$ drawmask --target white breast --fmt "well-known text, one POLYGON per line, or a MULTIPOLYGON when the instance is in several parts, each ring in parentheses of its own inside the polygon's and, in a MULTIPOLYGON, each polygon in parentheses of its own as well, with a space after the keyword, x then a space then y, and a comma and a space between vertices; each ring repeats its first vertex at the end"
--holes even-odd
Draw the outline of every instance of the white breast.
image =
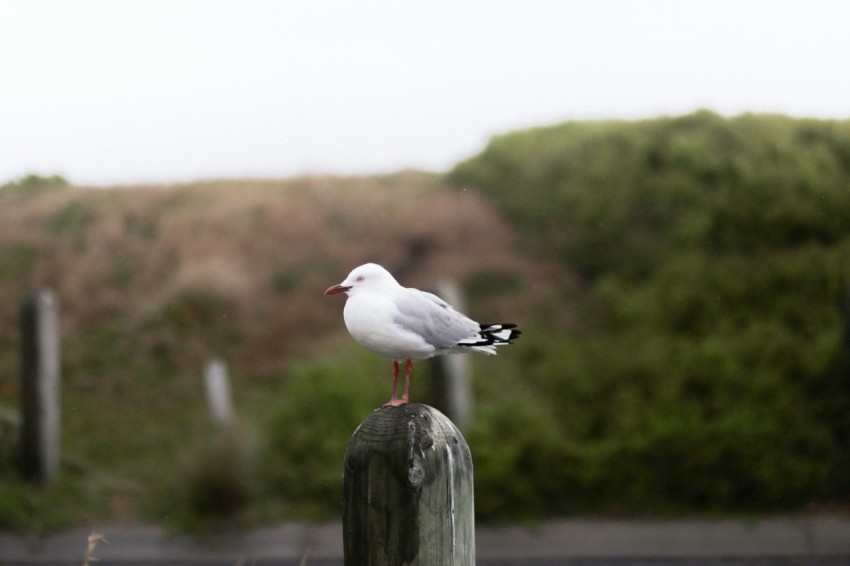
POLYGON ((430 357, 434 354, 435 348, 418 335, 394 322, 397 317, 397 309, 391 298, 370 294, 358 294, 347 299, 343 314, 346 327, 354 339, 364 347, 380 355, 399 361, 409 358, 422 359, 430 357))

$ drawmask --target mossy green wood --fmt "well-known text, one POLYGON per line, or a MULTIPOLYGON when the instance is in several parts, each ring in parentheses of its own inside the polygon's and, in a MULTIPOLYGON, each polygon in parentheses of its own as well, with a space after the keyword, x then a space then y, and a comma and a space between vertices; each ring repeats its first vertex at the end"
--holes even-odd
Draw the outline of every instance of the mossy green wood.
POLYGON ((407 565, 434 566, 474 565, 474 517, 472 460, 468 445, 455 425, 444 415, 432 407, 420 404, 409 404, 396 408, 383 408, 376 411, 356 429, 346 452, 344 464, 344 559, 347 566, 407 565))

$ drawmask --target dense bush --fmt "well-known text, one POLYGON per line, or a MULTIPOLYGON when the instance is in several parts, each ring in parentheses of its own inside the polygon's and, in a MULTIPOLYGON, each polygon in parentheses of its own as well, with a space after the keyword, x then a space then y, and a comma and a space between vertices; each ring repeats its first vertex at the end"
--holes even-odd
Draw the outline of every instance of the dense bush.
MULTIPOLYGON (((457 166, 449 176, 458 184, 474 186, 496 199, 512 220, 581 274, 589 293, 583 302, 586 325, 577 335, 556 334, 536 343, 531 332, 519 376, 538 390, 543 401, 534 434, 507 434, 498 448, 484 441, 478 453, 478 502, 481 513, 507 516, 524 507, 530 512, 557 513, 609 508, 635 511, 787 509, 813 501, 844 500, 850 497, 850 418, 850 374, 841 349, 842 323, 839 307, 850 250, 850 124, 749 115, 727 120, 706 111, 687 116, 636 122, 571 123, 496 137, 481 154, 457 166)), ((509 402, 495 410, 499 420, 529 418, 509 402)), ((475 433, 483 438, 493 423, 481 422, 475 433)))
POLYGON ((43 191, 47 191, 65 188, 69 186, 68 182, 62 176, 54 175, 47 177, 34 174, 30 174, 20 179, 0 185, 0 191, 9 194, 13 193, 22 196, 33 195, 43 191))
POLYGON ((727 120, 706 111, 686 116, 635 122, 575 122, 495 137, 481 154, 456 166, 449 176, 457 183, 474 185, 496 200, 518 225, 546 242, 585 277, 593 279, 607 273, 635 278, 649 274, 658 264, 691 248, 710 254, 753 253, 807 244, 833 245, 850 232, 850 122, 823 122, 774 116, 747 115, 727 120))
POLYGON ((390 363, 349 343, 346 348, 317 362, 299 362, 291 367, 287 384, 265 421, 266 446, 261 472, 274 496, 301 515, 318 516, 337 515, 341 508, 342 494, 341 482, 343 456, 354 429, 389 397, 392 378, 390 363))

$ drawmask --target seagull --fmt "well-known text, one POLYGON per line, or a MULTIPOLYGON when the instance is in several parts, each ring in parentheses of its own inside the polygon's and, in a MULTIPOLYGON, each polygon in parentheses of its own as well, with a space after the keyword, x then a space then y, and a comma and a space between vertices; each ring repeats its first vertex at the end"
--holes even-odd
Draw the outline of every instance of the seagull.
POLYGON ((342 283, 327 288, 323 295, 345 293, 348 297, 343 311, 346 327, 353 338, 366 349, 393 360, 393 386, 391 399, 383 407, 397 407, 408 403, 412 361, 445 354, 472 351, 495 356, 497 347, 509 343, 522 333, 515 324, 481 324, 460 313, 436 295, 400 285, 388 270, 375 263, 368 263, 355 268, 342 283), (399 362, 405 362, 405 383, 402 397, 398 398, 399 362))

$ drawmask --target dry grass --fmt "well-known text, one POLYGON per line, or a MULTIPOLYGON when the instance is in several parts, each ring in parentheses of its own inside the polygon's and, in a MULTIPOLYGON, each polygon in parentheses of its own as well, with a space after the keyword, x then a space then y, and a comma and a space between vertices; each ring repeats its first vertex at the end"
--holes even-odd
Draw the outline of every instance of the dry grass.
POLYGON ((82 566, 90 566, 91 563, 97 561, 97 558, 93 555, 99 543, 109 544, 108 542, 103 536, 103 535, 97 532, 92 532, 87 539, 87 545, 82 566))

